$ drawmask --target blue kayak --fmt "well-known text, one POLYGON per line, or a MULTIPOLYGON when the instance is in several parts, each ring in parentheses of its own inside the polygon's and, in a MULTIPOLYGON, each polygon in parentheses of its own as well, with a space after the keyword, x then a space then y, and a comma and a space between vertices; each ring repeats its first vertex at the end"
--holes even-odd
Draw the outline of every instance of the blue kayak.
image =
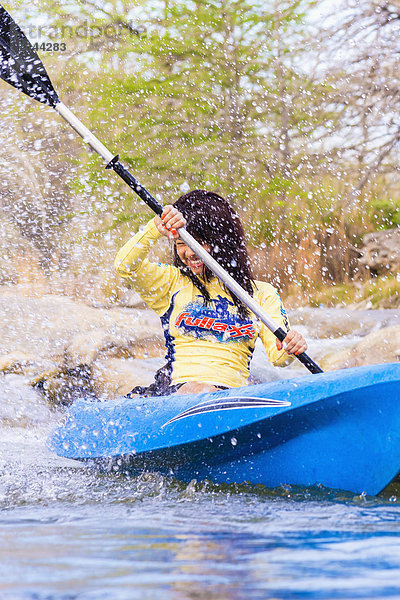
POLYGON ((263 484, 272 487, 288 484, 303 486, 323 485, 327 487, 374 495, 383 490, 400 470, 400 363, 362 367, 319 374, 205 394, 101 401, 90 399, 76 401, 62 423, 49 439, 49 448, 60 456, 80 460, 88 460, 135 474, 145 471, 157 471, 184 481, 208 479, 215 482, 263 484))

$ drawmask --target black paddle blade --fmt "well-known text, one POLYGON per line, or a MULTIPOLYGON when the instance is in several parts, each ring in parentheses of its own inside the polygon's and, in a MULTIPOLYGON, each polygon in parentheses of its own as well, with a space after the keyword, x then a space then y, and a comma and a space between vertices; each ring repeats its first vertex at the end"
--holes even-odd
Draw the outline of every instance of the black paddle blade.
POLYGON ((45 69, 39 57, 21 29, 13 20, 7 11, 0 4, 0 77, 5 81, 34 99, 42 103, 55 107, 60 101, 56 93, 45 69))

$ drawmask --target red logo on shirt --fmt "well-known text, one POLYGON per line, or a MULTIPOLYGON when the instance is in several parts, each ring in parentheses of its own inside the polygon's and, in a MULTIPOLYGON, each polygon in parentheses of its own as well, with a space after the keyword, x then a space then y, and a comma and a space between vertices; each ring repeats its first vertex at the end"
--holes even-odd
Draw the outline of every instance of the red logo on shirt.
POLYGON ((187 327, 199 328, 205 330, 227 333, 231 339, 242 337, 254 338, 256 332, 252 322, 246 323, 242 325, 239 324, 235 325, 207 316, 194 318, 189 312, 182 312, 178 317, 174 326, 178 327, 183 324, 187 327))

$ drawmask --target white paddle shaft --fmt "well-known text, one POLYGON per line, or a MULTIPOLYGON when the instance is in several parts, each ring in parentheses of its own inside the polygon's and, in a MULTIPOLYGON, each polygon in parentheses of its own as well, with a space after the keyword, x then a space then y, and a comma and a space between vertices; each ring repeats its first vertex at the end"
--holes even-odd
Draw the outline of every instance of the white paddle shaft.
MULTIPOLYGON (((187 231, 185 228, 180 228, 178 231, 180 237, 195 253, 203 262, 229 289, 274 333, 280 328, 268 315, 262 308, 233 278, 187 231)), ((54 108, 82 138, 88 145, 108 163, 113 160, 114 156, 89 130, 61 101, 54 108)))
POLYGON ((185 228, 179 228, 178 231, 180 237, 195 253, 212 272, 258 317, 273 333, 278 330, 279 326, 275 323, 263 309, 237 281, 204 249, 202 245, 189 234, 185 228))
POLYGON ((107 164, 115 157, 87 128, 61 101, 60 103, 56 104, 55 109, 68 123, 83 139, 91 148, 105 160, 107 164))

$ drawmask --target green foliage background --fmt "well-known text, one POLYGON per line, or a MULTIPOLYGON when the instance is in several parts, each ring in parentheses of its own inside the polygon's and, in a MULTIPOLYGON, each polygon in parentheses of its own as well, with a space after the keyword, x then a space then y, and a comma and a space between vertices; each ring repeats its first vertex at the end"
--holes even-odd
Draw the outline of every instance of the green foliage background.
MULTIPOLYGON (((358 245, 364 233, 373 229, 400 226, 400 202, 392 152, 388 151, 375 169, 371 142, 379 124, 368 125, 365 115, 369 114, 352 92, 352 86, 362 87, 362 82, 343 70, 329 49, 332 37, 316 26, 315 16, 323 3, 316 0, 284 0, 280 1, 224 0, 193 1, 111 0, 108 4, 71 0, 68 4, 39 0, 28 8, 24 2, 10 0, 6 6, 21 24, 30 27, 32 41, 66 42, 66 52, 41 52, 41 56, 62 99, 110 149, 115 151, 138 179, 164 203, 173 202, 182 192, 196 188, 213 189, 232 201, 242 217, 252 246, 269 250, 260 270, 282 285, 295 282, 305 288, 317 280, 341 282, 356 275, 346 248, 358 245), (45 20, 41 33, 34 28, 45 20)), ((7 120, 23 152, 34 165, 34 182, 41 193, 20 195, 17 223, 21 236, 35 244, 49 273, 69 271, 71 275, 109 272, 115 250, 151 214, 114 174, 103 170, 100 159, 88 153, 78 139, 41 106, 33 106, 14 91, 0 87, 0 94, 8 100, 7 120)), ((19 194, 18 186, 12 193, 13 199, 19 194)))

